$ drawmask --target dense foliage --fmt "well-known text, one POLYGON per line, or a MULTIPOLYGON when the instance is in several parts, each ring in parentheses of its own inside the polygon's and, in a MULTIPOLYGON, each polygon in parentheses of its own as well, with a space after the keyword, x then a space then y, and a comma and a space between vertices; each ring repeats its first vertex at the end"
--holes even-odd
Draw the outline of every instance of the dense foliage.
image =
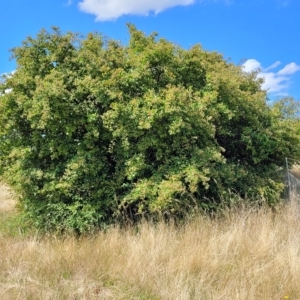
POLYGON ((49 230, 74 230, 80 232, 121 219, 135 219, 140 216, 179 216, 195 207, 211 208, 219 202, 231 198, 236 194, 245 198, 263 197, 273 204, 283 188, 278 170, 284 164, 284 156, 299 157, 299 124, 294 112, 288 112, 284 100, 272 107, 267 104, 266 92, 261 89, 262 80, 227 61, 218 53, 205 51, 197 44, 187 51, 163 39, 158 39, 156 34, 147 36, 129 24, 130 40, 127 46, 93 33, 84 38, 74 33, 63 34, 55 27, 51 33, 43 30, 34 38, 28 37, 21 46, 12 50, 13 57, 17 63, 16 73, 4 77, 0 86, 0 174, 18 191, 23 209, 37 227, 49 230))

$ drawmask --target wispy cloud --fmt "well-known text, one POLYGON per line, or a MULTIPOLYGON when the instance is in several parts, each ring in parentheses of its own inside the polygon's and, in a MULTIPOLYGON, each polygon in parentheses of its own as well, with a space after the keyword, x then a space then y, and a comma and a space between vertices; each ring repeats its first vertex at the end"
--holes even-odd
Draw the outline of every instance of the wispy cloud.
POLYGON ((300 70, 300 66, 293 62, 288 64, 284 67, 284 68, 279 71, 278 70, 278 75, 291 75, 300 70))
POLYGON ((288 89, 291 83, 292 79, 292 75, 300 70, 300 66, 293 62, 286 65, 278 71, 273 70, 282 64, 278 60, 270 66, 266 68, 263 67, 260 62, 255 59, 248 59, 243 65, 244 71, 249 72, 255 71, 258 72, 257 76, 264 79, 264 84, 263 82, 262 88, 266 90, 271 93, 278 95, 287 95, 288 89))
POLYGON ((73 4, 73 0, 64 0, 63 6, 68 7, 72 5, 73 4))
POLYGON ((280 6, 285 7, 287 7, 290 3, 292 1, 288 0, 277 0, 277 2, 280 6))
POLYGON ((131 0, 82 0, 79 4, 79 9, 86 13, 92 14, 96 16, 96 21, 100 21, 113 20, 118 18, 123 15, 149 15, 149 13, 153 13, 157 14, 169 8, 177 6, 186 6, 195 3, 195 0, 131 0))

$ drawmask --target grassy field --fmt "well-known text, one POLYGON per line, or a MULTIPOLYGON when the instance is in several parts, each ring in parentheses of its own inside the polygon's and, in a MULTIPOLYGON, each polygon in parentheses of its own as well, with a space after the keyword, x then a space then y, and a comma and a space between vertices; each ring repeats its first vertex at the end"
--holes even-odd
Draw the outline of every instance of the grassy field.
POLYGON ((248 208, 233 210, 213 220, 200 215, 179 228, 172 225, 144 223, 135 228, 127 229, 111 228, 99 234, 78 239, 71 237, 66 238, 42 237, 34 233, 26 234, 13 230, 9 224, 16 227, 14 220, 13 200, 6 188, 1 187, 0 212, 1 223, 0 230, 0 300, 21 299, 156 299, 218 299, 222 300, 237 299, 300 299, 300 229, 299 206, 294 203, 284 206, 280 212, 275 213, 267 209, 258 211, 248 208))

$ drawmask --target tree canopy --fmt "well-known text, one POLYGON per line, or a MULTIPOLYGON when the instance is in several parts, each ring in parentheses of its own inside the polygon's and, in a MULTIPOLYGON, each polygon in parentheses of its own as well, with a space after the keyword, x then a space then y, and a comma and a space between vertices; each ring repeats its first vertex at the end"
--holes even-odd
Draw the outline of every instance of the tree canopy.
POLYGON ((35 38, 28 37, 21 46, 13 49, 12 54, 17 63, 16 73, 2 79, 0 87, 0 173, 7 182, 18 191, 23 210, 38 228, 49 230, 74 230, 80 232, 125 218, 135 219, 141 216, 178 216, 195 207, 211 208, 222 200, 238 195, 243 198, 263 197, 271 204, 278 200, 283 187, 279 171, 285 156, 300 157, 299 146, 300 127, 293 101, 284 100, 272 106, 268 104, 266 92, 261 88, 262 80, 257 78, 255 73, 247 73, 240 67, 224 59, 220 53, 206 51, 198 44, 187 50, 153 34, 147 36, 129 23, 130 42, 125 45, 96 33, 90 33, 86 37, 70 32, 64 34, 54 26, 51 32, 42 29, 35 38))

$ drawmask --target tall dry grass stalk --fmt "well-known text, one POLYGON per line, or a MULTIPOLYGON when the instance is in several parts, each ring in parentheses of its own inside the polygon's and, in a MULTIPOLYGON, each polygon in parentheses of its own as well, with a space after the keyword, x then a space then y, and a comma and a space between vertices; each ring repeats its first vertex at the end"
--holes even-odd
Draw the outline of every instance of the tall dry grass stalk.
POLYGON ((267 209, 257 211, 249 209, 240 209, 226 213, 213 220, 200 215, 180 228, 172 225, 143 223, 138 228, 124 230, 113 228, 90 237, 60 239, 52 237, 8 237, 0 236, 0 300, 21 299, 154 299, 221 299, 300 299, 300 230, 299 207, 295 202, 283 207, 281 212, 275 213, 267 209))

